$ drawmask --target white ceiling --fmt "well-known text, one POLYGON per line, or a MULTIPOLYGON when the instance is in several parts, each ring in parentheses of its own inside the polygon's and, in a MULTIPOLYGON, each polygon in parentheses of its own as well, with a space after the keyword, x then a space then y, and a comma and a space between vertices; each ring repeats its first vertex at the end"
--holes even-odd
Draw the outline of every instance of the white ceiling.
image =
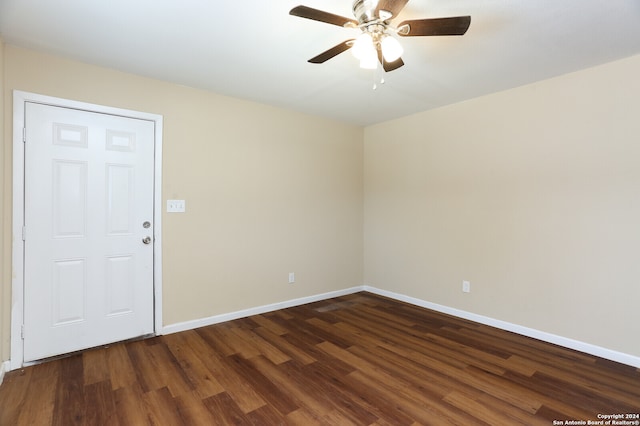
POLYGON ((471 15, 471 26, 463 37, 421 37, 401 38, 405 66, 385 75, 385 84, 372 91, 375 72, 361 69, 348 51, 320 65, 307 63, 308 59, 353 36, 357 31, 288 15, 289 9, 300 4, 351 18, 352 0, 108 0, 0 0, 0 32, 5 42, 52 53, 111 68, 361 125, 368 125, 589 67, 640 53, 640 0, 411 0, 393 23, 398 24, 401 20, 471 15))

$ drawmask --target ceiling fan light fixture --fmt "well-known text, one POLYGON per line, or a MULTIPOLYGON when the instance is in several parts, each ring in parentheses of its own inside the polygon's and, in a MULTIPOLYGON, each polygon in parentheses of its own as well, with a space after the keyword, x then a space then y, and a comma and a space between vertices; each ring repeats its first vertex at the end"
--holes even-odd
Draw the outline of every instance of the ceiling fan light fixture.
POLYGON ((368 53, 360 59, 360 68, 367 69, 376 69, 378 64, 378 58, 376 53, 375 50, 371 50, 370 52, 366 52, 368 53))
POLYGON ((442 18, 431 18, 406 20, 395 26, 391 22, 403 9, 410 0, 353 0, 352 12, 355 19, 345 17, 302 5, 292 8, 288 14, 316 21, 353 29, 357 28, 362 32, 356 39, 352 38, 341 43, 308 60, 309 63, 320 64, 348 50, 360 61, 360 66, 364 68, 378 68, 378 64, 382 64, 382 69, 386 72, 393 71, 405 65, 402 59, 403 49, 396 37, 443 36, 457 36, 464 35, 469 27, 471 20, 470 16, 458 16, 442 18))
POLYGON ((399 42, 393 37, 388 35, 382 39, 381 44, 381 48, 385 61, 392 62, 400 58, 403 53, 403 49, 399 42))
POLYGON ((371 54, 369 51, 373 49, 375 55, 375 48, 373 44, 373 40, 370 34, 363 32, 356 39, 351 50, 353 56, 360 60, 364 57, 371 54))
POLYGON ((353 54, 360 62, 360 67, 366 69, 376 69, 378 60, 377 52, 373 37, 367 32, 362 32, 356 39, 351 49, 353 54))

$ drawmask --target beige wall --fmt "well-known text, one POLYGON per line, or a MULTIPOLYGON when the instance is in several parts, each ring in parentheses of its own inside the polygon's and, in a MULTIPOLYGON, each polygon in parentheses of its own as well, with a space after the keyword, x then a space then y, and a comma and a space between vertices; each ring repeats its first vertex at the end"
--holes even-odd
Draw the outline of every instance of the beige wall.
MULTIPOLYGON (((75 62, 7 45, 5 49, 4 138, 4 155, 11 159, 11 129, 12 93, 13 89, 164 115, 163 168, 163 199, 185 199, 187 212, 183 214, 163 214, 163 305, 165 325, 362 285, 363 132, 361 128, 285 110, 75 62), (296 284, 287 282, 289 272, 296 272, 296 284)), ((10 256, 3 256, 1 313, 10 310, 10 256)), ((0 329, 2 361, 9 358, 9 325, 7 320, 0 329)), ((10 247, 11 219, 4 221, 2 238, 3 246, 10 247)), ((10 205, 11 171, 3 187, 3 201, 10 205)))
POLYGON ((365 134, 365 283, 413 297, 635 355, 640 357, 640 102, 640 55, 621 61, 366 128, 365 134), (461 281, 470 280, 472 293, 461 293, 461 281))

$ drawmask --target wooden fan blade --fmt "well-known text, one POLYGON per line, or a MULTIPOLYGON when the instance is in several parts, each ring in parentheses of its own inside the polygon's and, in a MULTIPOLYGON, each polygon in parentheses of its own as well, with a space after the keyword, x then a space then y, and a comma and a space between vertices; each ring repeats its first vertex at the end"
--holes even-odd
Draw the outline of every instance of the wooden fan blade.
POLYGON ((403 66, 404 64, 402 58, 398 58, 398 59, 392 62, 387 62, 383 60, 382 64, 385 71, 385 72, 389 72, 397 69, 403 66))
POLYGON ((317 64, 322 63, 351 48, 353 44, 354 39, 349 39, 337 45, 318 55, 313 58, 309 59, 308 62, 317 64))
POLYGON ((404 64, 403 60, 400 58, 392 62, 387 62, 384 58, 383 54, 379 49, 377 52, 379 61, 382 65, 385 72, 389 72, 394 70, 403 66, 404 64))
POLYGON ((469 16, 459 16, 461 17, 440 18, 428 19, 410 20, 404 21, 398 25, 398 34, 401 36, 438 36, 461 35, 465 34, 470 25, 471 17, 469 16), (401 28, 407 24, 409 28, 408 33, 404 33, 401 28))
POLYGON ((379 11, 384 10, 390 12, 392 15, 392 17, 396 17, 402 10, 405 7, 409 0, 379 0, 376 10, 376 16, 379 16, 379 11))
POLYGON ((337 15, 326 12, 316 9, 305 6, 297 6, 290 10, 289 14, 295 16, 313 20, 327 23, 339 26, 343 26, 347 23, 351 22, 357 26, 358 22, 352 19, 337 15))

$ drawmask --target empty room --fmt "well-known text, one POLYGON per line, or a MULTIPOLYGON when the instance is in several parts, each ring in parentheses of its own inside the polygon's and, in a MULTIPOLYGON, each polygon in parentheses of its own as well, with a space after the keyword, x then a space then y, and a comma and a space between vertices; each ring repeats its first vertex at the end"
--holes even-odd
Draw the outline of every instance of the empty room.
POLYGON ((521 2, 452 0, 168 1, 0 0, 0 425, 588 425, 640 425, 640 16, 638 0, 521 2))

